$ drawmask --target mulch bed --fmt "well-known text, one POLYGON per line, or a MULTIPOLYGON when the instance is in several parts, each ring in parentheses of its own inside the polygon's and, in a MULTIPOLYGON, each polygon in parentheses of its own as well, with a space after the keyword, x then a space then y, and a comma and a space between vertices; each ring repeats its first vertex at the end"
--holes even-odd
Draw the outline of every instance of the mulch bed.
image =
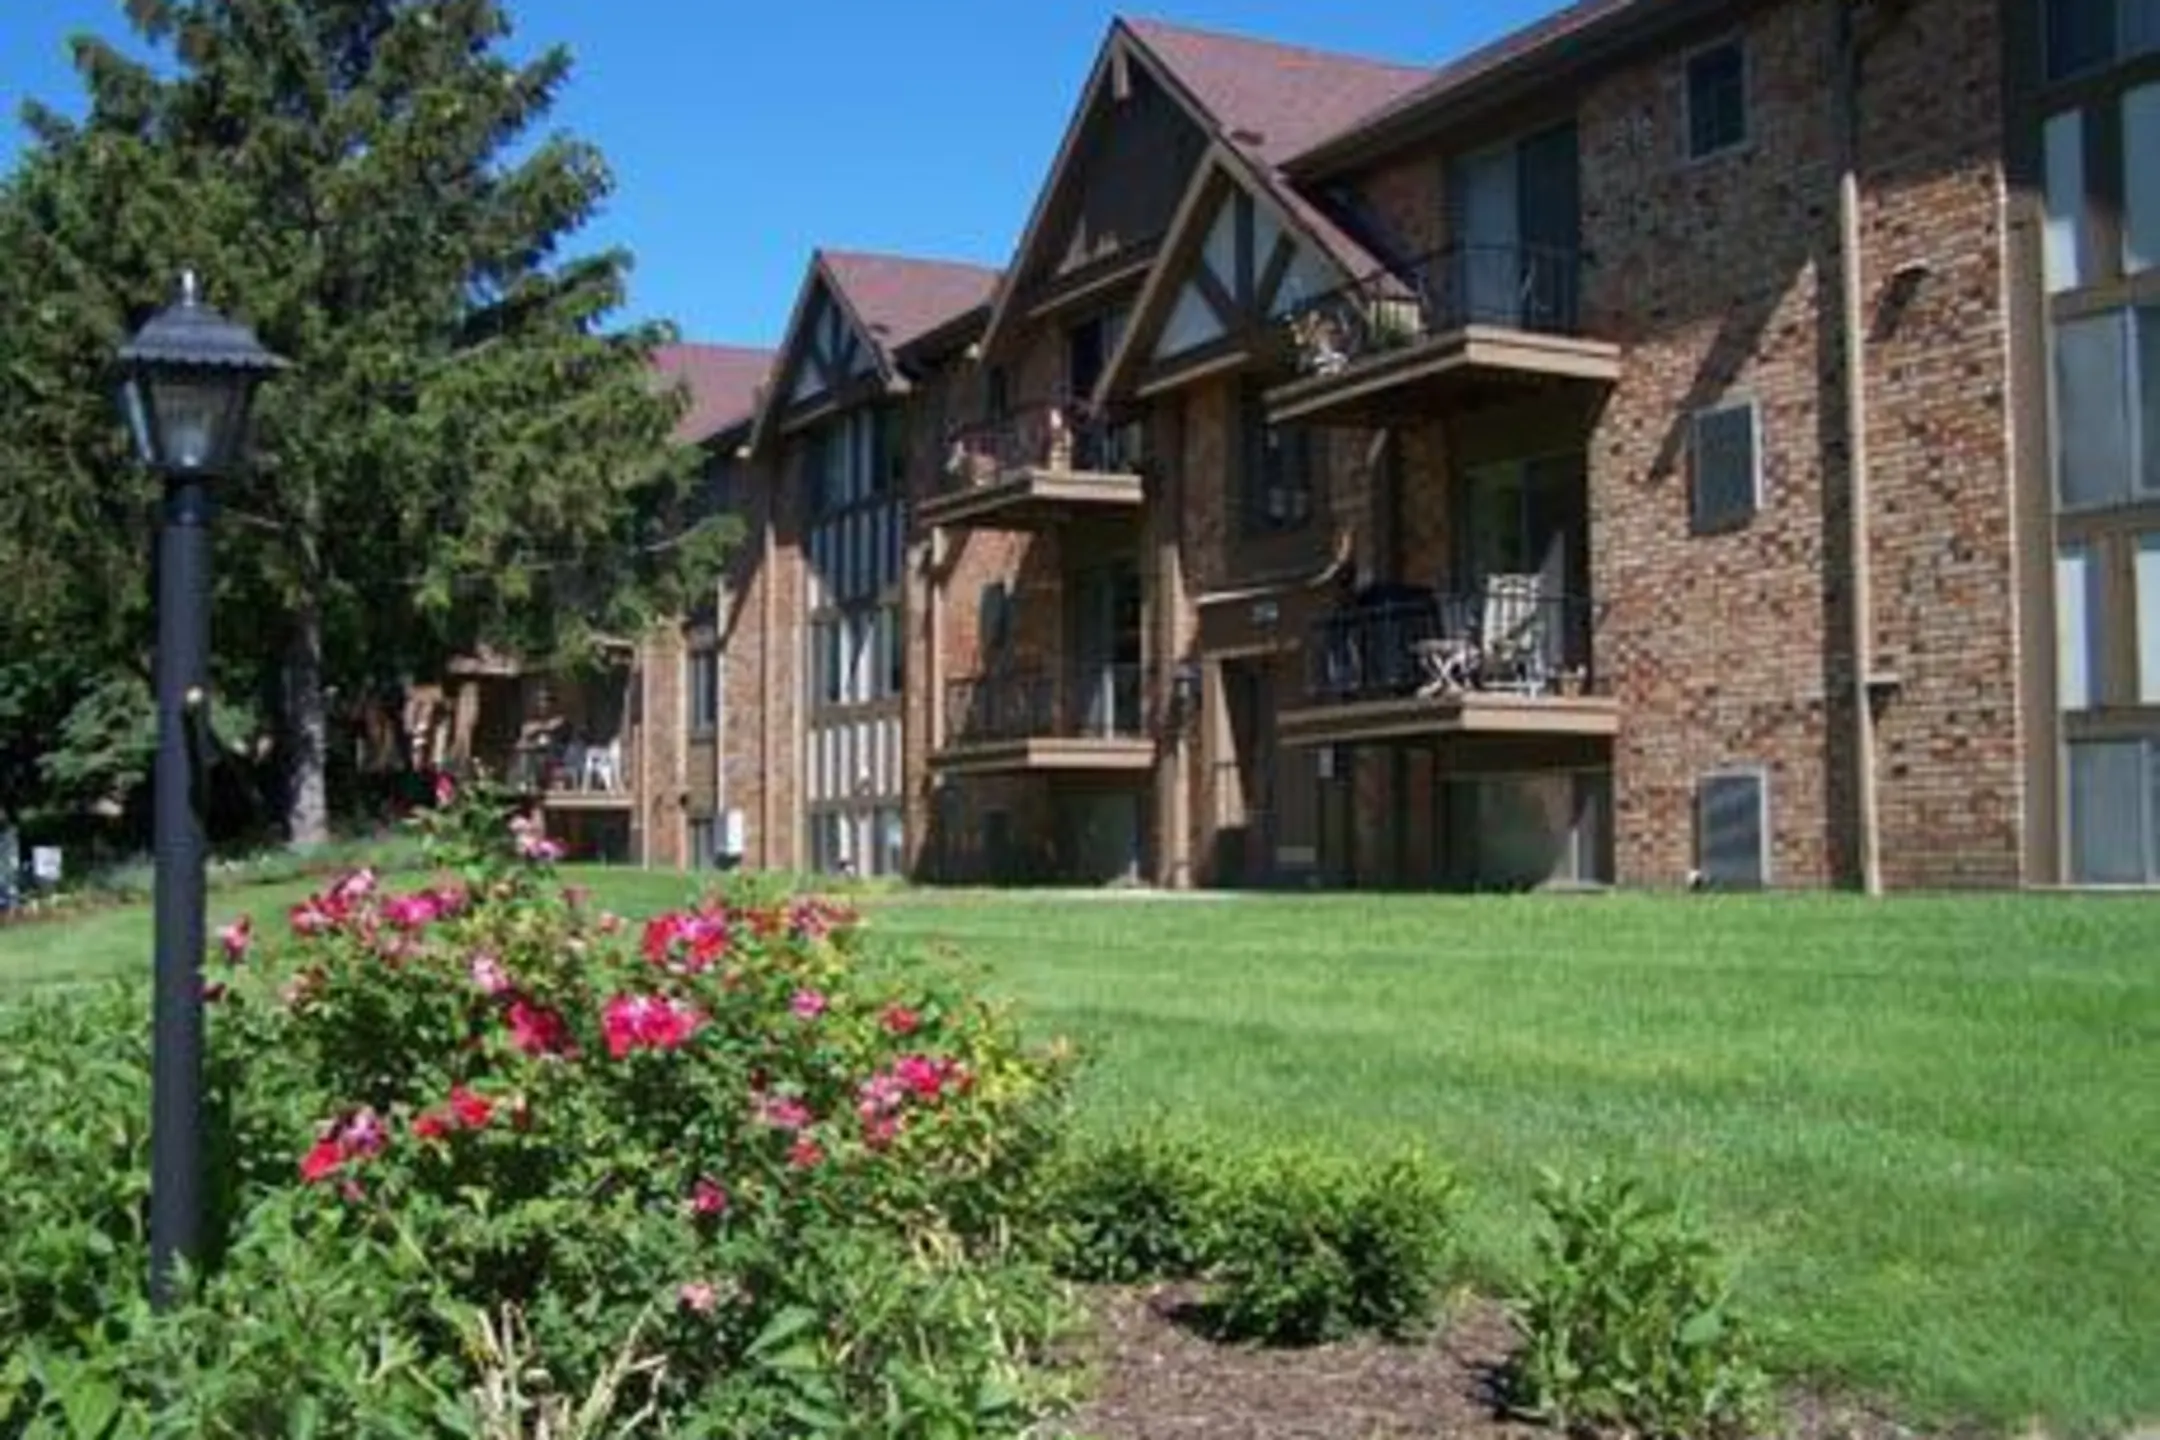
MULTIPOLYGON (((1214 1343, 1194 1323, 1198 1293, 1188 1286, 1096 1291, 1094 1336, 1082 1359, 1094 1376, 1088 1401, 1054 1432, 1098 1440, 1508 1440, 1555 1440, 1555 1432, 1506 1414, 1501 1399, 1501 1372, 1517 1341, 1512 1324, 1497 1306, 1477 1300, 1458 1306, 1450 1323, 1432 1337, 1409 1345, 1365 1339, 1301 1349, 1268 1349, 1214 1343)), ((1795 1400, 1780 1433, 1794 1440, 1918 1440, 1916 1434, 1860 1407, 1805 1398, 1795 1400)))

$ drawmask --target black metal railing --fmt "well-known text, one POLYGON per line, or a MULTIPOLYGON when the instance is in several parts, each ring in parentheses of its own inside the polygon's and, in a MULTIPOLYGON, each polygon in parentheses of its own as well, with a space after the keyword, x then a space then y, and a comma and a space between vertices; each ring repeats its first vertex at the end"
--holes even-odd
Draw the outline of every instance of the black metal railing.
POLYGON ((947 448, 945 476, 949 488, 960 489, 996 483, 1028 470, 1067 473, 1136 474, 1141 456, 1141 428, 1129 418, 1103 413, 1082 400, 1051 400, 1018 407, 1003 415, 953 429, 947 448))
POLYGON ((1144 671, 1138 664, 1076 664, 1058 673, 1031 667, 949 680, 946 695, 947 744, 990 743, 1034 739, 1136 738, 1146 734, 1144 671))
POLYGON ((1580 256, 1574 249, 1530 244, 1460 244, 1359 278, 1296 306, 1285 318, 1301 371, 1316 375, 1337 373, 1357 361, 1473 325, 1567 335, 1580 333, 1580 256))
POLYGON ((1329 703, 1498 691, 1538 696, 1579 696, 1599 693, 1599 680, 1591 659, 1595 606, 1585 597, 1541 593, 1524 577, 1499 577, 1470 593, 1423 591, 1407 586, 1376 586, 1316 622, 1311 640, 1309 686, 1314 698, 1329 703))

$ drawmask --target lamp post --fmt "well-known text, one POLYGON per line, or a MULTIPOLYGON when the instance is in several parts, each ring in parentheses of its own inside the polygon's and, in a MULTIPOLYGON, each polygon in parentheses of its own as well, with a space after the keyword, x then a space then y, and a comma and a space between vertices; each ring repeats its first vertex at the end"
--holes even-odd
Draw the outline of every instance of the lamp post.
POLYGON ((155 897, 151 1197, 152 1297, 161 1308, 172 1300, 172 1262, 195 1254, 200 1230, 201 1114, 203 1012, 201 966, 205 945, 205 834, 193 782, 191 730, 206 701, 210 603, 209 546, 213 479, 229 474, 244 450, 251 402, 258 383, 287 365, 261 345, 252 331, 202 304, 193 274, 183 275, 178 301, 150 319, 119 352, 125 375, 121 402, 141 460, 165 479, 159 540, 156 655, 158 738, 154 785, 155 897))

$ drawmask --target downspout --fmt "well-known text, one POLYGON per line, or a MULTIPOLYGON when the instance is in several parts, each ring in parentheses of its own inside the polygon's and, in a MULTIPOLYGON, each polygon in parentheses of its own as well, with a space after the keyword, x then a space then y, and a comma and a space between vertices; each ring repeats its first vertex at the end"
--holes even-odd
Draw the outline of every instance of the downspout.
POLYGON ((1864 894, 1882 894, 1871 677, 1873 672, 1873 622, 1869 488, 1868 416, 1865 377, 1863 263, 1858 166, 1860 139, 1859 89, 1860 47, 1855 18, 1856 0, 1841 0, 1836 6, 1837 50, 1835 96, 1838 142, 1842 365, 1848 465, 1852 696, 1857 871, 1864 894))
POLYGON ((760 563, 762 570, 760 656, 760 676, 763 692, 760 701, 761 772, 759 834, 758 848, 764 870, 777 869, 773 838, 774 796, 776 776, 773 761, 773 725, 775 708, 774 637, 776 618, 777 557, 774 531, 777 521, 777 483, 767 488, 760 563))

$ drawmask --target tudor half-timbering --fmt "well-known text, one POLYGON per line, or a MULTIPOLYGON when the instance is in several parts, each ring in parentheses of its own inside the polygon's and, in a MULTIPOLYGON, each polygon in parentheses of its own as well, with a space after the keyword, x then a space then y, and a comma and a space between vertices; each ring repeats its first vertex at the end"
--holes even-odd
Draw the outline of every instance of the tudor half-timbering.
POLYGON ((908 668, 909 432, 913 379, 895 360, 897 348, 981 303, 996 275, 978 267, 822 250, 811 263, 750 443, 776 488, 772 531, 777 583, 792 591, 788 570, 799 572, 796 686, 777 679, 764 703, 796 705, 786 756, 773 757, 796 776, 793 863, 819 872, 885 876, 908 872, 912 857, 904 718, 908 668))
MULTIPOLYGON (((813 263, 762 404, 738 440, 750 536, 719 610, 721 805, 745 813, 743 862, 974 879, 1369 886, 2153 883, 2160 875, 2160 522, 2154 519, 2153 197, 2140 167, 2157 147, 2153 35, 2130 0, 1587 0, 1435 72, 1131 20, 1113 22, 1008 271, 823 253, 813 263)), ((657 839, 706 785, 651 746, 655 717, 710 693, 694 667, 674 693, 649 657, 631 694, 641 740, 584 804, 657 839)))
MULTIPOLYGON (((1258 411, 1194 413, 1133 355, 1138 328, 1174 326, 1174 341, 1220 363, 1287 298, 1332 279, 1320 251, 1270 210, 1264 218, 1216 178, 1227 169, 1257 165, 1415 84, 1419 71, 1145 22, 1118 21, 1111 28, 978 342, 980 412, 954 426, 943 475, 918 514, 944 560, 933 596, 943 690, 930 760, 937 777, 936 813, 955 853, 1002 862, 1003 871, 1077 880, 1145 879, 1187 885, 1216 873, 1194 857, 1194 740, 1203 690, 1185 567, 1193 538, 1175 496, 1219 491, 1238 425, 1258 411), (1176 288, 1160 286, 1173 249, 1213 258, 1176 288)), ((1268 435, 1252 453, 1284 482, 1255 505, 1285 532, 1317 524, 1288 449, 1277 455, 1268 435)))

